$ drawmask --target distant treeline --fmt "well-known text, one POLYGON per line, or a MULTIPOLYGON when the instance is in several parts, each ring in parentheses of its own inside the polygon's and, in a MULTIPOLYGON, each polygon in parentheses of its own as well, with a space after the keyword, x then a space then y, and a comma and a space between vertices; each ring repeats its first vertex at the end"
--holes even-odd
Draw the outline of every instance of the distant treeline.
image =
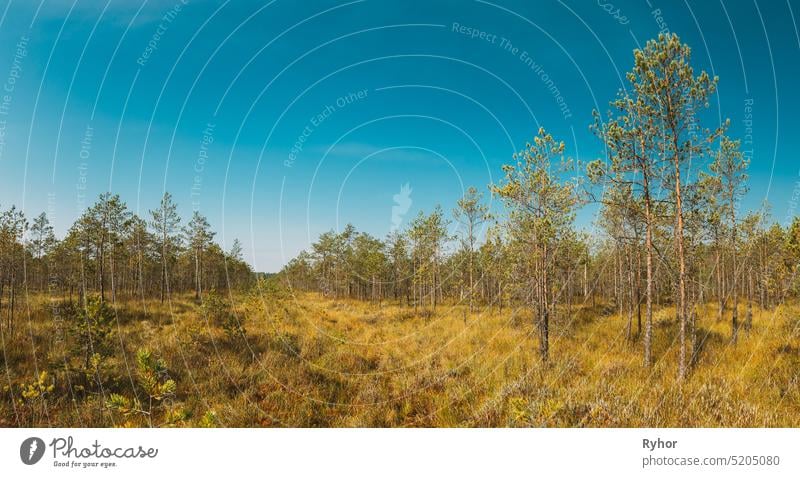
POLYGON ((238 240, 234 241, 230 250, 226 252, 214 240, 215 234, 204 216, 195 211, 188 222, 183 224, 171 195, 165 192, 158 208, 149 211, 148 221, 131 212, 117 194, 103 193, 72 226, 62 240, 57 239, 46 215, 42 213, 30 221, 15 207, 0 211, 0 313, 3 317, 3 325, 13 331, 15 316, 20 308, 20 295, 24 292, 47 292, 53 298, 84 303, 87 294, 98 294, 100 301, 159 297, 162 301, 171 293, 192 291, 199 299, 204 290, 217 289, 223 290, 249 287, 257 279, 251 268, 242 258, 242 249, 238 240))

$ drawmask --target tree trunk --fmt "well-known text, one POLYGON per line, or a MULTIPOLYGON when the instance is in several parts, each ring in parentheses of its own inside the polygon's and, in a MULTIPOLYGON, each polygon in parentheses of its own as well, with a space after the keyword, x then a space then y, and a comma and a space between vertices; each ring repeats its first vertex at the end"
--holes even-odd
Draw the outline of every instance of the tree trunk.
POLYGON ((752 322, 753 312, 752 308, 753 298, 753 287, 752 268, 750 268, 748 275, 748 299, 746 316, 745 321, 745 329, 748 334, 752 327, 752 322))
POLYGON ((201 294, 201 286, 200 269, 199 256, 199 252, 197 248, 195 248, 195 299, 200 302, 201 294))
POLYGON ((723 320, 723 315, 725 306, 724 301, 724 292, 722 267, 723 265, 721 260, 719 239, 717 239, 716 252, 715 250, 716 268, 717 295, 718 303, 718 313, 717 320, 718 322, 723 320))
POLYGON ((104 265, 105 259, 103 249, 104 251, 104 243, 105 242, 101 241, 100 246, 98 253, 99 268, 100 290, 100 298, 101 302, 105 302, 105 290, 104 269, 104 265))
POLYGON ((588 253, 585 261, 583 269, 583 287, 584 303, 587 301, 589 292, 588 283, 588 253))
POLYGON ((12 277, 10 285, 9 315, 9 333, 12 340, 14 339, 15 329, 14 325, 15 323, 15 310, 16 294, 15 292, 16 278, 14 273, 12 273, 12 277))
POLYGON ((684 227, 682 211, 682 197, 680 167, 677 144, 676 144, 674 161, 675 173, 676 215, 676 242, 679 265, 678 286, 678 294, 679 302, 677 305, 679 311, 680 323, 678 376, 679 380, 685 379, 687 371, 686 364, 687 305, 686 286, 686 266, 684 244, 684 235, 683 231, 684 227))
POLYGON ((628 282, 629 289, 628 298, 628 316, 626 332, 627 340, 632 341, 632 325, 634 310, 634 274, 632 260, 630 253, 627 254, 628 282))
MULTIPOLYGON (((474 288, 474 275, 473 269, 474 265, 473 252, 473 246, 470 242, 469 259, 469 310, 472 314, 474 310, 473 298, 474 288)), ((469 233, 472 234, 472 232, 469 233)))
POLYGON ((502 313, 503 302, 502 289, 502 281, 498 280, 498 299, 499 313, 502 313))
MULTIPOLYGON (((636 254, 636 284, 635 288, 636 292, 636 302, 637 324, 637 338, 641 337, 642 331, 642 323, 641 300, 641 253, 637 249, 636 254)), ((638 236, 637 238, 636 244, 638 248, 639 242, 638 236)))
POLYGON ((645 244, 646 254, 646 316, 644 340, 644 366, 649 367, 652 363, 652 343, 653 321, 653 259, 652 214, 652 207, 649 189, 649 180, 647 172, 644 170, 643 177, 645 210, 646 232, 645 244))
POLYGON ((732 200, 730 205, 731 209, 731 234, 732 242, 731 246, 732 264, 732 285, 731 289, 733 295, 732 299, 733 303, 732 318, 731 324, 732 326, 732 342, 735 344, 738 338, 738 330, 739 326, 738 321, 738 303, 739 299, 738 280, 737 253, 737 241, 736 226, 735 205, 735 201, 732 200))
POLYGON ((541 295, 540 304, 541 309, 540 316, 541 329, 540 332, 540 354, 542 362, 547 363, 549 356, 549 295, 548 290, 549 286, 548 279, 549 274, 548 271, 547 257, 548 251, 545 244, 542 251, 540 270, 541 281, 540 290, 541 295))

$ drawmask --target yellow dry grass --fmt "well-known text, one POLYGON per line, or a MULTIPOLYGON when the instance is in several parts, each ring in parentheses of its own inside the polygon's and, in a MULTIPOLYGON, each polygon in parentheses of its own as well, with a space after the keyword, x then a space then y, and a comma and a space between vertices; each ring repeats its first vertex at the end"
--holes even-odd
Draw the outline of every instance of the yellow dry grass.
MULTIPOLYGON (((657 310, 654 327, 654 366, 643 368, 641 342, 625 340, 625 319, 602 307, 561 310, 551 326, 551 359, 546 366, 539 362, 532 318, 525 309, 480 309, 469 315, 465 306, 439 306, 435 312, 411 309, 406 306, 326 299, 312 293, 275 303, 236 297, 239 316, 246 316, 247 340, 232 340, 201 316, 199 306, 184 296, 163 304, 156 301, 132 302, 118 306, 114 340, 118 343, 102 393, 72 399, 68 384, 56 378, 56 391, 47 399, 37 425, 72 426, 147 425, 119 419, 104 406, 109 392, 131 393, 131 364, 136 348, 147 347, 163 358, 179 389, 171 406, 180 407, 186 417, 176 425, 203 425, 202 416, 215 415, 214 424, 222 426, 437 426, 733 427, 800 426, 800 307, 785 304, 774 310, 755 310, 752 332, 742 331, 737 345, 730 344, 730 322, 716 320, 716 308, 710 305, 700 312, 698 338, 702 346, 687 382, 677 382, 677 328, 672 309, 657 310)), ((52 321, 45 311, 32 311, 14 344, 5 343, 6 384, 29 382, 42 369, 55 368, 66 352, 52 336, 52 321)), ((25 425, 25 402, 13 407, 5 392, 0 407, 3 425, 25 425)))

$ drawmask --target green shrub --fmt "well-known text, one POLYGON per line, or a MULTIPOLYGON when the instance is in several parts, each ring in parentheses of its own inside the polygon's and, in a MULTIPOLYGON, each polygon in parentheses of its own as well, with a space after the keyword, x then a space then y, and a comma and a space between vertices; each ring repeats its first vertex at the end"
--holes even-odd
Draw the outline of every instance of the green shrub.
POLYGON ((114 314, 105 302, 96 297, 88 299, 85 307, 79 310, 77 318, 73 324, 73 331, 88 368, 91 358, 94 354, 111 355, 111 337, 113 330, 114 314))
POLYGON ((222 328, 230 341, 234 341, 246 338, 246 331, 244 325, 244 316, 234 312, 229 302, 225 300, 216 293, 212 292, 207 294, 203 297, 202 311, 206 319, 215 326, 222 328))
POLYGON ((132 420, 145 419, 150 426, 174 426, 186 420, 189 416, 187 412, 181 408, 174 405, 172 401, 177 390, 177 383, 170 378, 165 362, 161 359, 154 356, 149 349, 139 349, 136 356, 137 372, 137 383, 138 387, 132 399, 117 393, 111 394, 107 400, 107 406, 127 419, 126 424, 133 424, 132 420))
POLYGON ((108 305, 97 297, 92 297, 87 300, 85 307, 79 307, 72 303, 63 302, 50 310, 53 318, 65 324, 65 329, 72 342, 69 346, 69 362, 65 367, 65 371, 74 373, 78 375, 70 380, 79 392, 87 388, 99 389, 105 381, 107 372, 110 366, 108 362, 113 355, 113 336, 114 312, 108 305))

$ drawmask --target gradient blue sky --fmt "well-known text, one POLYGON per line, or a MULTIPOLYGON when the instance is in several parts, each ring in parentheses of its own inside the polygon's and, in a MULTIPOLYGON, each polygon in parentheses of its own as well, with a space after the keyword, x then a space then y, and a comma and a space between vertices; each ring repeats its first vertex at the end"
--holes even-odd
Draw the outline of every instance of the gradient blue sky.
MULTIPOLYGON (((499 174, 499 168, 541 125, 566 142, 569 155, 588 162, 603 151, 588 129, 594 107, 605 111, 632 62, 632 50, 665 29, 676 32, 693 47, 695 65, 721 77, 719 93, 704 118, 710 124, 730 117, 734 136, 744 135, 745 103, 752 100, 752 188, 743 206, 750 209, 767 197, 779 222, 796 211, 790 201, 798 180, 798 128, 800 41, 794 16, 800 12, 797 1, 591 1, 288 1, 153 0, 140 3, 127 0, 9 0, 0 5, 0 81, 6 89, 0 99, 0 206, 19 205, 31 216, 47 210, 59 235, 104 190, 119 193, 132 209, 145 216, 166 189, 174 195, 185 218, 196 207, 208 216, 226 248, 238 236, 245 246, 246 258, 261 271, 275 271, 321 232, 348 223, 381 237, 392 227, 393 196, 408 182, 412 205, 400 218, 404 220, 441 202, 448 211, 469 184, 482 189, 499 174), (562 97, 561 106, 541 75, 547 75, 562 97), (301 139, 303 144, 294 155, 291 147, 301 139), (484 34, 472 39, 468 31, 484 34)), ((594 207, 579 213, 579 225, 590 229, 594 207)))

